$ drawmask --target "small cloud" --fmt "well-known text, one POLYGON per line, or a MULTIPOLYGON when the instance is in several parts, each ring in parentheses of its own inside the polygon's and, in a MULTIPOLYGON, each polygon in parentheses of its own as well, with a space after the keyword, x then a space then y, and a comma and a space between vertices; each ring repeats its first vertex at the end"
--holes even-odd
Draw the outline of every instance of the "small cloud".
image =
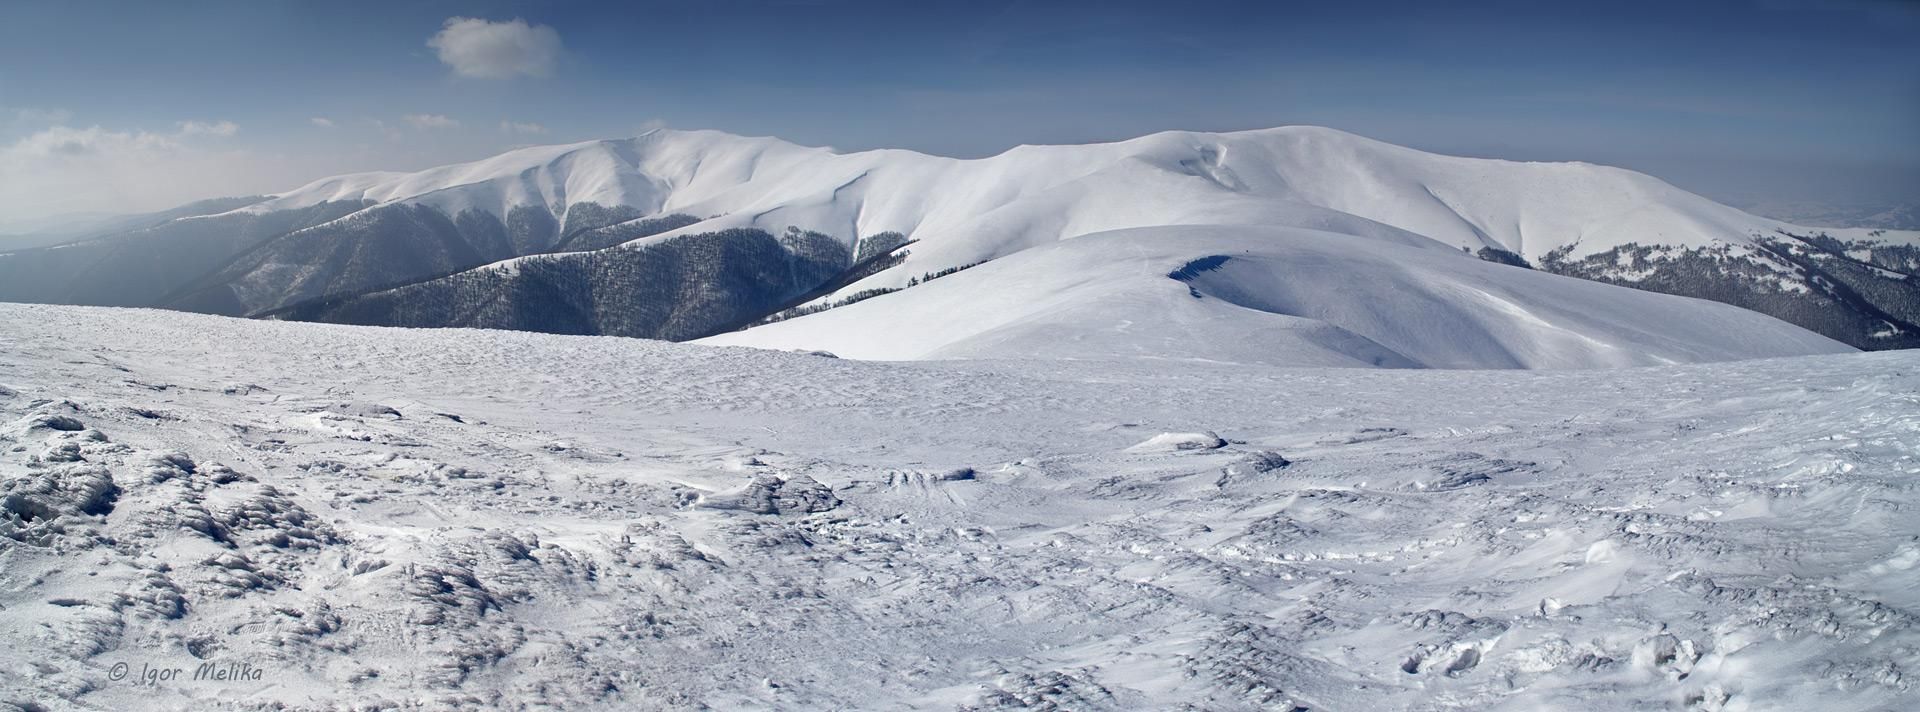
POLYGON ((181 140, 198 136, 228 137, 236 134, 240 128, 231 121, 204 122, 198 121, 177 122, 173 133, 156 133, 142 130, 116 131, 103 128, 97 125, 85 128, 56 125, 38 131, 0 149, 0 154, 10 154, 17 157, 74 157, 96 155, 109 155, 121 157, 176 152, 185 148, 181 140))
POLYGON ((215 122, 187 121, 178 123, 178 133, 183 136, 197 136, 201 135, 223 137, 229 137, 235 135, 239 128, 234 122, 222 120, 215 122))
POLYGON ((456 128, 460 126, 460 122, 443 115, 431 114, 409 114, 402 117, 404 121, 416 129, 423 130, 446 129, 456 128))
POLYGON ((499 128, 504 132, 510 133, 533 134, 539 135, 548 133, 548 129, 539 123, 527 122, 522 122, 502 121, 499 128))
POLYGON ((638 133, 642 134, 667 128, 667 122, 659 118, 652 118, 641 123, 638 127, 638 133))
POLYGON ((428 40, 427 45, 437 51, 438 58, 461 76, 494 79, 503 79, 518 76, 545 76, 550 74, 562 50, 562 43, 556 30, 546 25, 532 25, 519 18, 501 23, 477 18, 454 17, 446 20, 442 29, 428 40))
POLYGON ((169 151, 179 147, 178 143, 168 136, 141 131, 110 131, 97 126, 86 128, 75 128, 64 126, 54 126, 23 138, 0 152, 29 157, 68 156, 81 156, 99 153, 124 154, 139 152, 169 151))
POLYGON ((332 128, 335 124, 331 119, 323 117, 314 117, 309 119, 310 123, 314 126, 322 128, 332 128))

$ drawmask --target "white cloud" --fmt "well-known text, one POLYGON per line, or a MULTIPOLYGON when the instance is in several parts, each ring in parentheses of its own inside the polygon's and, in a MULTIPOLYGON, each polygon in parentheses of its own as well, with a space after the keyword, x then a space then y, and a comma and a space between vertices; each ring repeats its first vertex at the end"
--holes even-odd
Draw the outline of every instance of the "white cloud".
POLYGON ((643 134, 648 132, 667 128, 668 124, 664 119, 657 118, 653 118, 645 121, 638 125, 637 132, 643 134))
POLYGON ((545 134, 549 131, 544 126, 538 123, 528 122, 522 122, 502 121, 500 127, 502 131, 510 133, 533 134, 545 134))
POLYGON ((65 126, 54 126, 25 137, 3 150, 0 154, 23 159, 68 156, 86 156, 104 152, 117 153, 142 153, 175 149, 179 146, 174 137, 146 132, 121 132, 109 131, 97 126, 86 128, 76 128, 65 126))
POLYGON ((314 117, 309 119, 310 123, 316 127, 325 128, 332 128, 335 124, 331 119, 323 117, 314 117))
POLYGON ((477 18, 454 17, 447 19, 442 29, 428 40, 427 45, 437 51, 439 59, 461 76, 495 79, 503 79, 518 76, 545 76, 550 74, 562 50, 561 38, 551 26, 532 25, 519 18, 501 23, 477 18))
POLYGON ((419 130, 448 129, 460 127, 460 122, 443 115, 431 114, 409 114, 402 117, 405 122, 419 130))
POLYGON ((205 197, 258 192, 262 178, 282 169, 276 162, 226 146, 219 140, 237 133, 238 126, 228 121, 209 122, 189 121, 177 123, 173 131, 160 132, 54 125, 34 132, 0 148, 0 214, 21 217, 83 211, 132 212, 164 208, 205 197))
POLYGON ((238 132, 238 126, 234 122, 224 120, 215 122, 185 121, 178 124, 180 135, 191 136, 203 135, 221 137, 230 137, 238 132))
POLYGON ((184 121, 176 123, 177 131, 165 134, 143 131, 111 131, 98 126, 83 128, 55 125, 29 135, 0 150, 0 154, 18 157, 79 156, 95 154, 135 154, 180 150, 189 139, 206 136, 225 138, 238 133, 238 125, 230 121, 207 122, 184 121))
MULTIPOLYGON (((316 132, 304 140, 278 143, 242 142, 239 136, 225 137, 218 121, 202 121, 200 127, 189 130, 186 122, 157 121, 152 128, 79 125, 21 126, 11 135, 0 132, 0 222, 19 224, 50 216, 79 212, 132 213, 160 210, 211 197, 253 195, 290 189, 324 176, 371 169, 413 170, 471 159, 476 145, 494 146, 496 139, 450 133, 445 141, 419 141, 409 125, 396 119, 383 123, 368 117, 336 116, 334 131, 316 132)), ((0 129, 7 129, 18 107, 0 107, 0 129)))

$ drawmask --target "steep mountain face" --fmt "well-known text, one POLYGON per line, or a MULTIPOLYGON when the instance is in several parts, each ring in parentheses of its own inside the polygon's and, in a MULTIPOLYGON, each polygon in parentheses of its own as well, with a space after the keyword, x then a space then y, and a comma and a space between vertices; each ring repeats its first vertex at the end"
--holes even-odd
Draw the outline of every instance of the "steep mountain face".
POLYGON ((656 131, 630 139, 522 149, 481 161, 412 173, 366 173, 329 178, 222 214, 190 218, 98 242, 95 254, 55 255, 58 250, 0 253, 0 299, 98 304, 143 304, 217 313, 418 325, 457 325, 649 335, 694 335, 728 324, 710 304, 775 305, 800 293, 804 312, 908 287, 916 278, 1103 231, 1169 226, 1294 227, 1319 231, 1332 246, 1363 239, 1423 240, 1490 259, 1647 290, 1704 297, 1762 311, 1861 348, 1909 346, 1914 332, 1898 304, 1912 300, 1912 276, 1875 275, 1838 293, 1831 264, 1778 249, 1783 233, 1839 244, 1841 253, 1894 253, 1920 245, 1920 233, 1808 229, 1742 213, 1638 173, 1586 164, 1521 163, 1431 155, 1326 129, 1291 127, 1231 133, 1168 132, 1110 144, 1020 147, 986 159, 960 160, 894 150, 849 153, 705 131, 656 131), (896 232, 915 244, 886 269, 847 281, 845 256, 832 268, 795 268, 787 278, 709 299, 705 308, 651 301, 699 293, 690 287, 615 285, 627 266, 688 248, 651 248, 701 234, 705 257, 728 262, 675 272, 687 279, 819 262, 778 238, 790 230, 827 236, 851 256, 862 239, 896 232), (592 301, 663 313, 679 309, 713 316, 698 328, 647 326, 651 317, 622 320, 603 307, 592 317, 549 320, 554 299, 584 304, 580 288, 598 295, 592 301), (446 306, 395 307, 429 293, 446 306), (534 285, 562 276, 579 282, 555 291, 534 285), (518 271, 531 255, 545 255, 531 273, 518 271))
POLYGON ((236 259, 166 305, 190 310, 240 315, 276 309, 298 301, 379 287, 405 284, 514 257, 557 250, 572 234, 585 230, 579 223, 597 226, 634 216, 630 209, 604 207, 594 203, 575 204, 559 215, 541 206, 514 206, 503 216, 471 208, 452 215, 423 203, 396 203, 373 207, 272 240, 236 259))
POLYGON ((310 301, 269 315, 279 318, 352 324, 428 327, 473 327, 688 340, 740 325, 776 309, 848 269, 852 260, 843 245, 823 234, 795 231, 778 238, 763 231, 745 228, 678 237, 641 248, 536 256, 401 287, 341 298, 310 301))

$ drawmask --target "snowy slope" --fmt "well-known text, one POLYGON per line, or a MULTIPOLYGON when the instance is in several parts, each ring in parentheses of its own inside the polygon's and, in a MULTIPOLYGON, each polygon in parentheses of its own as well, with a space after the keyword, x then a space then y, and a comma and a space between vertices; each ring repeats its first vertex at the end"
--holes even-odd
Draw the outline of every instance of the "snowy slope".
POLYGON ((1423 238, 1376 239, 1289 228, 1168 227, 1101 233, 1026 251, 899 292, 820 313, 705 339, 701 343, 829 351, 841 356, 866 359, 1151 357, 1302 366, 1365 366, 1463 368, 1565 368, 1610 367, 1842 352, 1851 348, 1770 317, 1724 305, 1627 289, 1486 262, 1423 238))
POLYGON ((1913 651, 1920 648, 1920 418, 1920 355, 1892 352, 1640 369, 1547 372, 1318 369, 1139 361, 970 361, 878 363, 734 348, 495 331, 389 329, 227 319, 171 311, 0 305, 0 703, 24 709, 897 709, 1248 710, 1913 709, 1919 700, 1913 651))

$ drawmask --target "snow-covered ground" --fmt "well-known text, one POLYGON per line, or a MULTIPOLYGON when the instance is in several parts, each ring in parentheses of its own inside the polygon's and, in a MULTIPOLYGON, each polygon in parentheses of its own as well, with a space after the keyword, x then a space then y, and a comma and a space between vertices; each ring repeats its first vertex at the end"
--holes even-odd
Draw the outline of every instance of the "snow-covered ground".
POLYGON ((0 702, 24 709, 248 708, 839 709, 1903 709, 1920 705, 1920 459, 1920 353, 1892 352, 1601 371, 1450 371, 1282 368, 1152 360, 996 360, 877 363, 747 349, 507 332, 400 330, 238 320, 150 311, 0 304, 0 702))

